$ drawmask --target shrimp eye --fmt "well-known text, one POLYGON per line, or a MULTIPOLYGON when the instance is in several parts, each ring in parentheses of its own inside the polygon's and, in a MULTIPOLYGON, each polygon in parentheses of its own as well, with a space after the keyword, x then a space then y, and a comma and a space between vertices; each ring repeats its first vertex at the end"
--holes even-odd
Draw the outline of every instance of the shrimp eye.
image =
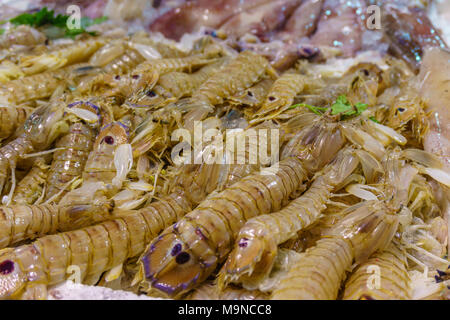
POLYGON ((107 144, 111 144, 110 145, 114 143, 114 138, 111 136, 106 136, 104 139, 104 140, 107 144))
POLYGON ((247 92, 248 96, 253 97, 253 93, 250 91, 247 92))
POLYGON ((268 101, 272 101, 276 100, 276 98, 272 96, 271 96, 267 98, 270 100, 268 101))
POLYGON ((120 80, 120 75, 116 75, 115 78, 115 80, 120 80))
POLYGON ((138 79, 139 77, 139 75, 132 75, 133 80, 134 79, 138 79))
POLYGON ((185 252, 182 252, 178 254, 175 259, 176 263, 181 264, 183 264, 189 261, 190 260, 190 256, 189 253, 185 252))
POLYGON ((401 107, 400 106, 397 110, 400 112, 404 112, 405 110, 405 108, 401 107))
POLYGON ((246 238, 242 238, 239 242, 239 244, 238 242, 239 247, 245 247, 243 248, 247 247, 248 243, 247 241, 249 240, 246 238))
POLYGON ((156 95, 157 94, 153 91, 151 90, 149 91, 145 94, 149 97, 155 97, 156 95))
POLYGON ((182 248, 181 244, 177 243, 179 244, 177 244, 172 248, 171 255, 174 256, 178 254, 181 250, 182 248))
POLYGON ((6 275, 14 271, 14 263, 10 260, 6 260, 0 264, 0 274, 5 275, 6 275))
POLYGON ((365 76, 369 76, 369 71, 366 69, 362 69, 362 73, 363 72, 365 76))

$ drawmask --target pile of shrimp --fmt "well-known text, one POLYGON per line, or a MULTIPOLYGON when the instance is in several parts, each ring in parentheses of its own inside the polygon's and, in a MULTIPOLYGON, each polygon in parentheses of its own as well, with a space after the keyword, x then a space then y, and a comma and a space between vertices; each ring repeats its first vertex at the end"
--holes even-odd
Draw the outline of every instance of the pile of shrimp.
POLYGON ((423 48, 419 71, 401 56, 374 54, 375 58, 348 58, 337 68, 335 59, 296 59, 287 67, 278 68, 269 57, 231 44, 235 41, 207 34, 192 39, 189 51, 176 42, 148 32, 83 34, 66 41, 46 40, 39 30, 26 26, 10 28, 0 43, 2 50, 0 69, 0 297, 6 299, 46 299, 53 287, 67 280, 171 299, 294 299, 450 299, 449 227, 450 175, 448 117, 450 53, 441 47, 423 48), (233 138, 243 142, 243 150, 234 144, 233 138))

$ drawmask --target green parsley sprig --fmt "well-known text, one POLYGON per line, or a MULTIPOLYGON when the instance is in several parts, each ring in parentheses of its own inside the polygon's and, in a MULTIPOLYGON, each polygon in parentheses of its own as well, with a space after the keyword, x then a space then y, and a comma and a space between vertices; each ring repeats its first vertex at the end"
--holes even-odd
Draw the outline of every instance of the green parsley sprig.
POLYGON ((87 27, 104 22, 109 18, 103 17, 93 19, 86 17, 82 17, 80 23, 80 29, 72 29, 67 27, 67 20, 71 17, 67 15, 55 14, 54 10, 50 10, 49 11, 47 7, 43 7, 40 11, 33 13, 24 13, 17 16, 9 20, 12 24, 17 25, 28 25, 34 27, 41 27, 45 26, 54 27, 61 29, 63 35, 67 37, 75 37, 75 36, 83 33, 87 33, 91 35, 96 35, 96 32, 88 32, 86 29, 87 27))
MULTIPOLYGON (((361 103, 357 103, 354 105, 352 105, 345 95, 340 95, 337 99, 330 107, 319 107, 306 104, 302 103, 291 106, 290 109, 298 107, 305 107, 317 114, 321 115, 331 109, 331 115, 340 115, 340 119, 343 120, 360 115, 364 111, 368 108, 367 104, 361 103)), ((376 121, 376 119, 371 119, 372 121, 376 121)))

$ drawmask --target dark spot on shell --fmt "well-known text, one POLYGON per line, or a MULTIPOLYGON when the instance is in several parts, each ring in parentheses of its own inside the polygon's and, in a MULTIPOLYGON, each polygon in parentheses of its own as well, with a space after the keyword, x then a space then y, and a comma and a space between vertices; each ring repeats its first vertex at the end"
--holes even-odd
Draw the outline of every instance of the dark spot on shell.
POLYGON ((14 263, 10 260, 6 260, 0 264, 0 274, 5 275, 6 275, 14 271, 14 263))
POLYGON ((447 273, 443 271, 441 271, 437 269, 438 270, 436 270, 439 276, 442 277, 447 275, 447 273))
POLYGON ((182 252, 178 254, 175 259, 176 263, 181 264, 183 264, 189 261, 190 260, 190 256, 189 253, 185 252, 182 252))
POLYGON ((239 247, 243 247, 243 248, 247 247, 248 243, 247 241, 249 240, 246 238, 242 238, 239 242, 239 247))
POLYGON ((106 136, 104 139, 104 140, 107 144, 111 144, 110 145, 114 143, 114 138, 111 136, 106 136))
POLYGON ((363 72, 365 76, 369 76, 369 71, 366 69, 362 69, 361 71, 363 72))
POLYGON ((178 243, 179 244, 177 244, 172 248, 171 255, 174 256, 178 254, 181 250, 182 249, 182 245, 178 243))
POLYGON ((406 108, 400 107, 396 109, 400 112, 404 112, 406 110, 404 109, 406 108))
POLYGON ((120 75, 116 75, 114 79, 116 80, 120 80, 120 75))
POLYGON ((253 97, 253 93, 250 91, 247 92, 248 96, 253 97))
POLYGON ((151 90, 149 91, 145 94, 149 97, 155 97, 156 95, 157 94, 153 91, 151 90))
POLYGON ((276 100, 276 98, 272 96, 268 97, 269 102, 270 101, 272 101, 276 100))
POLYGON ((195 233, 203 239, 201 240, 205 240, 206 238, 206 237, 199 228, 196 228, 195 233))
POLYGON ((133 75, 132 78, 136 80, 137 79, 139 78, 139 75, 133 75))

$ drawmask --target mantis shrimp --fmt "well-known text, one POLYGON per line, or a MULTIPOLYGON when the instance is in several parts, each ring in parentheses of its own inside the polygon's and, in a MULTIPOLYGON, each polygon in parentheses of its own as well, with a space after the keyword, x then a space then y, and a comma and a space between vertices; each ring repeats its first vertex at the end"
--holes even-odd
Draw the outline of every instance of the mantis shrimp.
POLYGON ((229 102, 234 105, 244 105, 253 108, 259 107, 263 102, 273 84, 273 80, 269 79, 265 79, 245 90, 233 96, 228 98, 229 102))
POLYGON ((343 300, 410 300, 410 279, 407 270, 407 263, 405 254, 398 245, 391 243, 383 252, 377 253, 364 263, 359 266, 350 276, 345 285, 343 296, 343 300), (380 277, 379 283, 373 282, 370 278, 374 271, 379 269, 378 273, 380 277))
POLYGON ((0 85, 0 98, 3 103, 12 104, 20 104, 28 101, 50 97, 57 88, 61 86, 65 86, 73 81, 76 81, 90 71, 90 67, 85 64, 76 64, 56 70, 52 70, 10 81, 4 84, 0 85))
POLYGON ((288 197, 301 187, 302 182, 307 178, 308 174, 320 169, 320 165, 331 161, 344 142, 343 138, 336 124, 325 125, 324 129, 313 125, 308 126, 301 131, 303 136, 293 138, 297 144, 295 149, 292 144, 280 162, 242 179, 220 192, 212 194, 198 205, 195 210, 188 214, 151 243, 141 258, 141 273, 144 274, 148 283, 144 281, 142 285, 156 289, 166 295, 171 296, 179 296, 188 290, 198 285, 210 275, 218 264, 227 256, 240 229, 248 220, 256 216, 279 210, 282 205, 286 203, 288 197), (321 154, 321 159, 312 160, 312 151, 321 154), (305 136, 310 138, 302 140, 305 136))
POLYGON ((267 73, 274 78, 277 74, 270 66, 269 62, 263 57, 250 51, 243 51, 235 58, 230 61, 220 72, 213 75, 194 92, 191 98, 193 110, 188 113, 185 117, 185 127, 193 127, 193 121, 199 121, 204 119, 214 108, 214 106, 223 102, 225 98, 232 96, 255 84, 259 80, 267 73))
POLYGON ((288 71, 281 75, 273 84, 261 108, 254 114, 254 118, 250 123, 260 122, 276 116, 284 111, 292 105, 295 97, 299 93, 303 90, 306 84, 305 76, 297 73, 288 71))
POLYGON ((345 217, 327 231, 324 238, 317 241, 316 245, 307 250, 304 255, 289 271, 285 278, 281 281, 279 286, 272 294, 272 299, 336 299, 341 284, 345 277, 346 270, 350 268, 353 262, 360 263, 365 261, 375 251, 385 249, 391 241, 400 223, 400 217, 395 214, 400 212, 407 203, 408 199, 408 191, 414 178, 418 171, 412 164, 402 164, 401 157, 408 158, 408 154, 395 149, 384 159, 385 176, 384 181, 385 187, 384 194, 389 198, 384 201, 376 198, 359 203, 345 210, 345 217))
POLYGON ((14 204, 32 204, 36 202, 43 194, 45 189, 44 188, 47 177, 49 167, 43 158, 37 158, 35 161, 33 166, 27 175, 18 183, 15 193, 12 200, 14 204))
POLYGON ((359 162, 354 150, 350 148, 342 150, 333 162, 324 169, 305 193, 278 212, 267 215, 261 215, 247 221, 236 238, 235 247, 231 253, 219 276, 219 283, 221 287, 228 282, 249 282, 256 278, 263 278, 269 274, 272 268, 277 251, 278 245, 296 236, 299 231, 315 222, 326 207, 325 203, 331 196, 331 191, 348 177, 354 170, 359 162))
POLYGON ((3 140, 11 137, 17 130, 17 129, 21 127, 32 112, 33 108, 26 106, 21 106, 5 105, 0 107, 0 139, 3 140))
POLYGON ((37 56, 28 56, 22 60, 20 66, 23 72, 27 75, 32 75, 49 70, 54 70, 66 66, 85 61, 96 51, 102 46, 104 45, 104 42, 97 40, 88 40, 86 41, 77 43, 67 47, 59 49, 55 51, 37 56))
MULTIPOLYGON (((0 289, 1 297, 18 298, 45 298, 47 285, 57 284, 67 278, 66 270, 71 265, 79 265, 81 272, 81 278, 84 283, 96 283, 102 273, 109 270, 114 270, 113 274, 118 274, 117 270, 127 259, 139 256, 144 251, 146 244, 163 230, 176 221, 192 209, 192 204, 186 194, 195 191, 196 186, 192 185, 189 190, 182 190, 178 188, 169 195, 139 210, 119 210, 115 212, 113 218, 82 229, 42 237, 31 244, 18 247, 14 249, 5 249, 0 254, 3 266, 12 266, 9 270, 2 273, 4 286, 0 289), (64 257, 71 255, 71 262, 64 257)), ((203 176, 202 181, 208 181, 210 171, 203 170, 198 174, 203 176)), ((81 212, 80 217, 86 218, 85 212, 81 212)), ((7 224, 6 230, 11 230, 11 225, 7 224)), ((10 221, 21 221, 12 218, 10 221)), ((74 224, 72 219, 69 224, 74 224)), ((72 212, 78 213, 76 209, 72 212)))
POLYGON ((45 35, 39 31, 33 28, 26 25, 21 25, 15 28, 12 28, 3 34, 0 39, 0 48, 9 48, 14 45, 33 46, 44 43, 46 39, 45 35))
POLYGON ((12 185, 8 199, 11 200, 15 187, 15 170, 17 161, 23 156, 34 151, 40 151, 49 146, 60 134, 66 130, 66 124, 63 118, 64 109, 59 106, 57 102, 52 102, 35 110, 26 121, 23 127, 23 132, 19 137, 0 148, 0 190, 3 190, 8 174, 8 169, 11 170, 12 185))
POLYGON ((141 89, 136 97, 131 96, 128 100, 130 103, 152 108, 160 108, 177 101, 181 98, 189 96, 204 82, 212 75, 220 70, 221 65, 225 62, 223 59, 217 62, 202 68, 194 73, 190 74, 175 71, 173 72, 166 73, 160 76, 157 84, 146 92, 141 89))
MULTIPOLYGON (((56 149, 63 148, 54 152, 53 157, 48 176, 47 181, 48 188, 46 194, 46 200, 52 198, 55 200, 54 196, 64 196, 68 183, 81 176, 89 154, 93 146, 94 134, 94 128, 77 120, 70 125, 68 133, 60 138, 55 145, 56 149)), ((95 112, 96 105, 90 104, 87 106, 93 106, 95 112)), ((68 106, 76 106, 77 102, 68 106)))

